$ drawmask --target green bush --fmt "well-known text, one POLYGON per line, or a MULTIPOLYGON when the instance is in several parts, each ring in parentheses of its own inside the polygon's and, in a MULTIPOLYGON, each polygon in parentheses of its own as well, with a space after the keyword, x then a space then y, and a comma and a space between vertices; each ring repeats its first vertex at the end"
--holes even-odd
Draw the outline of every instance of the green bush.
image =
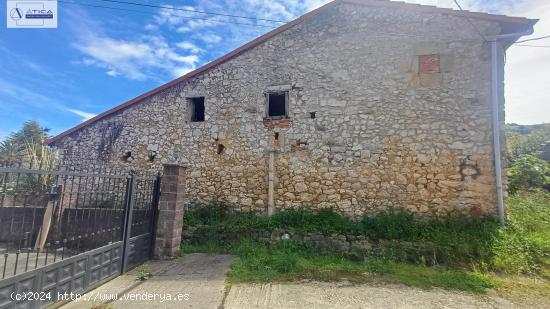
POLYGON ((550 190, 550 163, 540 159, 532 155, 524 155, 515 161, 512 167, 508 169, 509 187, 509 192, 513 194, 521 190, 543 189, 550 190))
POLYGON ((512 164, 521 157, 527 155, 539 156, 543 150, 543 145, 545 141, 550 140, 550 124, 546 123, 547 124, 531 125, 524 125, 506 124, 506 133, 508 148, 508 158, 512 164))
POLYGON ((384 239, 388 239, 411 240, 420 238, 423 223, 416 220, 412 214, 404 212, 387 212, 385 213, 380 213, 374 216, 365 216, 361 221, 361 223, 364 234, 368 235, 374 238, 384 239))
MULTIPOLYGON (((478 220, 463 216, 450 216, 445 218, 421 220, 408 213, 402 212, 387 212, 354 220, 339 214, 331 209, 324 209, 317 212, 305 209, 293 209, 283 210, 268 218, 250 213, 231 213, 220 203, 210 204, 203 208, 198 208, 188 211, 185 216, 186 224, 198 226, 200 238, 193 244, 188 244, 183 247, 184 252, 199 250, 210 252, 223 252, 241 254, 248 252, 242 244, 243 240, 247 241, 251 247, 257 250, 254 240, 253 233, 268 233, 275 229, 282 229, 292 232, 315 232, 325 234, 363 235, 373 240, 393 240, 409 242, 431 243, 436 250, 437 260, 448 265, 473 267, 477 269, 490 269, 510 273, 539 273, 545 269, 550 269, 550 193, 540 192, 522 192, 511 196, 508 201, 508 226, 502 229, 494 217, 484 217, 478 220)), ((279 264, 274 260, 267 261, 278 273, 298 267, 293 258, 288 265, 279 264)), ((389 258, 401 260, 403 248, 398 246, 383 253, 389 258)), ((293 250, 290 246, 279 250, 293 250)), ((421 263, 423 259, 419 258, 415 262, 421 263)), ((311 248, 310 252, 319 252, 311 248)))
POLYGON ((343 234, 360 234, 360 226, 355 222, 350 219, 339 214, 332 209, 322 209, 316 212, 301 208, 296 209, 289 209, 278 212, 270 218, 266 219, 268 227, 273 228, 293 229, 297 231, 308 232, 318 232, 327 235, 338 233, 343 234))
POLYGON ((197 225, 213 225, 217 224, 221 222, 227 217, 227 213, 226 206, 222 203, 216 200, 212 200, 210 203, 202 205, 200 204, 196 205, 190 210, 185 212, 184 220, 185 224, 192 226, 197 225))

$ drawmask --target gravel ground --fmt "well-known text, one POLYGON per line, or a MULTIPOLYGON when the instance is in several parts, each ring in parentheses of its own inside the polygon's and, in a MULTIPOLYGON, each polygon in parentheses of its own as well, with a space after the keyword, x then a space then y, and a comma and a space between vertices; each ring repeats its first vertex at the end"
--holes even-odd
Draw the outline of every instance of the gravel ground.
POLYGON ((394 308, 540 308, 549 308, 550 303, 525 305, 513 303, 490 293, 486 295, 478 295, 438 289, 425 290, 398 285, 354 285, 343 283, 331 283, 309 282, 296 284, 275 284, 237 285, 233 286, 225 300, 224 308, 228 309, 267 308, 394 308))

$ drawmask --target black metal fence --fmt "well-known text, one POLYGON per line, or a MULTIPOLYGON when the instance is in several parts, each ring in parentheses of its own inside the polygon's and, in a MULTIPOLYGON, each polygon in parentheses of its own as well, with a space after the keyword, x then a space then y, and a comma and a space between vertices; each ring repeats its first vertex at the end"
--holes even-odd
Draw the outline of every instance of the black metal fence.
POLYGON ((134 173, 130 174, 104 169, 94 173, 26 168, 20 165, 0 166, 0 278, 3 279, 36 269, 84 252, 123 240, 125 224, 131 224, 129 237, 151 232, 154 224, 155 201, 159 180, 159 176, 134 173), (127 215, 129 195, 132 194, 132 216, 127 215), (130 185, 134 190, 130 194, 130 185), (132 221, 127 223, 128 216, 132 221))

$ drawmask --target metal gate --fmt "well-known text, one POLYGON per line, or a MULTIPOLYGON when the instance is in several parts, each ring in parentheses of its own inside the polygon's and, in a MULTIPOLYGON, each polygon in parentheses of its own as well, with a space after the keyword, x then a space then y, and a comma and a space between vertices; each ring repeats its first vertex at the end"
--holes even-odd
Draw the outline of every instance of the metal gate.
POLYGON ((154 233, 160 187, 160 177, 134 173, 124 174, 108 172, 88 173, 26 169, 19 167, 0 167, 0 308, 41 308, 63 300, 64 293, 82 293, 111 279, 151 258, 154 245, 154 233))

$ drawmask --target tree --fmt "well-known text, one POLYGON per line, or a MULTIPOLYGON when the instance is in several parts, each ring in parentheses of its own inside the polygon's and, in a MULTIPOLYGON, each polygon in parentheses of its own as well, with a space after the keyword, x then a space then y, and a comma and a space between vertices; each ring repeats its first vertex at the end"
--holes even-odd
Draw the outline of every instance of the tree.
POLYGON ((540 159, 533 155, 523 155, 516 160, 513 165, 508 171, 509 183, 509 192, 512 194, 520 190, 545 189, 550 191, 550 163, 540 159))
POLYGON ((508 154, 508 158, 511 164, 524 155, 531 155, 540 156, 543 150, 543 145, 545 141, 550 140, 550 124, 542 124, 529 126, 525 125, 508 124, 507 127, 508 154))
POLYGON ((22 164, 28 167, 38 168, 39 167, 47 168, 51 167, 55 164, 57 157, 56 151, 48 147, 45 142, 48 137, 49 129, 41 126, 35 121, 27 121, 20 130, 9 135, 4 141, 0 142, 0 162, 9 165, 22 164))

